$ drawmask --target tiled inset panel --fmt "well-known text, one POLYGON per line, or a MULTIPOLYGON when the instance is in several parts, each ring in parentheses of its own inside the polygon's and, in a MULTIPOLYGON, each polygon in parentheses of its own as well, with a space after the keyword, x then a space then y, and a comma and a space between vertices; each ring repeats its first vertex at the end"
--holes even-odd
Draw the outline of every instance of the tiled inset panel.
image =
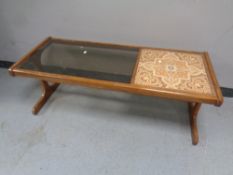
POLYGON ((136 72, 133 83, 139 85, 155 88, 166 89, 191 92, 209 95, 213 95, 215 94, 212 88, 212 86, 207 74, 207 71, 204 64, 203 59, 204 59, 203 54, 190 53, 174 51, 170 51, 153 49, 142 49, 139 56, 139 60, 137 68, 136 67, 136 72))

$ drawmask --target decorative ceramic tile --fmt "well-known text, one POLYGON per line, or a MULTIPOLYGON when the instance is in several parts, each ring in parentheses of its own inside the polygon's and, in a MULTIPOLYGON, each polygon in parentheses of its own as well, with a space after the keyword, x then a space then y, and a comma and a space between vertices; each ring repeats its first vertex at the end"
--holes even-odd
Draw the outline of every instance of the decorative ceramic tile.
POLYGON ((214 93, 211 87, 207 73, 204 64, 203 59, 204 59, 202 54, 197 54, 191 53, 161 50, 151 49, 142 49, 140 53, 138 66, 136 72, 133 83, 140 85, 149 86, 149 87, 167 89, 186 91, 210 95, 214 93))

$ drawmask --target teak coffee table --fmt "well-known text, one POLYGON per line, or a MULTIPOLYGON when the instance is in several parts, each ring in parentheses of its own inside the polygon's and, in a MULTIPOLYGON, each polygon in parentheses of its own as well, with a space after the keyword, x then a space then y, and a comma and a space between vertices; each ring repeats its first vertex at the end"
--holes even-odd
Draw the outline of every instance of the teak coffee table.
POLYGON ((48 37, 13 65, 9 70, 11 76, 24 76, 39 79, 41 83, 42 94, 39 100, 33 108, 33 113, 37 114, 52 94, 61 83, 72 84, 76 84, 85 86, 115 90, 151 96, 162 97, 170 99, 186 101, 189 106, 192 141, 195 146, 198 142, 197 115, 202 103, 213 104, 219 107, 223 102, 223 98, 209 57, 207 52, 195 52, 165 49, 159 49, 153 48, 112 44, 70 40, 48 37))

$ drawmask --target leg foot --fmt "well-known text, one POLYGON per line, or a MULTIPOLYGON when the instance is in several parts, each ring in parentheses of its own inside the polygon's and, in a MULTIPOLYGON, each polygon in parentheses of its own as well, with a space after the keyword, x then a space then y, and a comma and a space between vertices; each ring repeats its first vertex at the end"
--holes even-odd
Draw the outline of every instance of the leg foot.
POLYGON ((198 144, 199 138, 197 124, 197 115, 199 110, 201 106, 201 103, 189 103, 189 108, 190 118, 190 122, 192 137, 192 141, 193 145, 194 145, 198 144))
POLYGON ((32 112, 35 116, 37 114, 47 101, 49 98, 57 88, 59 85, 59 83, 54 83, 53 85, 49 85, 48 82, 44 81, 41 81, 41 84, 42 94, 40 98, 33 108, 32 112))

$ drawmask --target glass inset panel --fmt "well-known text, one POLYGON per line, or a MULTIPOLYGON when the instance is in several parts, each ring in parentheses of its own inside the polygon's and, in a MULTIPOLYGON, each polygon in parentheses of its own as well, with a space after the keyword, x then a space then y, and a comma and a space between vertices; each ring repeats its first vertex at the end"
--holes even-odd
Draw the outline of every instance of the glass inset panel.
POLYGON ((42 72, 68 75, 104 80, 115 81, 129 83, 132 75, 138 53, 138 49, 132 48, 114 48, 109 46, 89 45, 86 42, 84 45, 80 44, 75 45, 73 44, 69 44, 57 43, 52 41, 52 42, 43 48, 40 49, 25 62, 19 68, 24 69, 42 72))

